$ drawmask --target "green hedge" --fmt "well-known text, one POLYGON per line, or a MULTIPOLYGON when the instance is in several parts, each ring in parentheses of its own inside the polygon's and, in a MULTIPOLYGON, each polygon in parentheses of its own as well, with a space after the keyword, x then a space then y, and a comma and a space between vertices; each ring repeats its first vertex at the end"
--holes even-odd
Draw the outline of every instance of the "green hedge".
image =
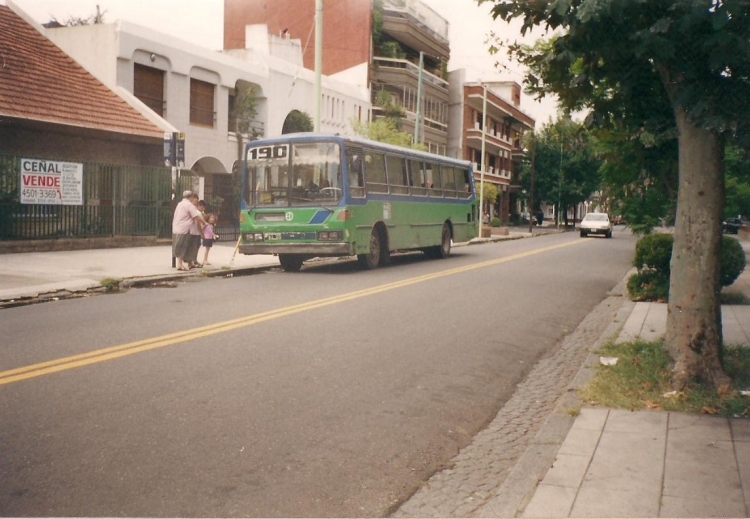
MULTIPOLYGON (((670 266, 673 244, 673 236, 669 234, 654 233, 643 237, 637 243, 633 265, 638 269, 638 273, 632 276, 628 281, 628 289, 631 299, 635 301, 668 301, 670 266)), ((730 286, 746 268, 746 260, 744 251, 737 240, 726 236, 722 236, 722 249, 720 279, 721 286, 730 286)))

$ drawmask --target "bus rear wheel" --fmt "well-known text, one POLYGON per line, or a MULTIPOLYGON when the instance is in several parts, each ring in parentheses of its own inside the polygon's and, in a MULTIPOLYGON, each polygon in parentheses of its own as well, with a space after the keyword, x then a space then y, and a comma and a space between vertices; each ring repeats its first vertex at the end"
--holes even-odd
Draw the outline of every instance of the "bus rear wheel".
POLYGON ((383 253, 383 244, 379 230, 377 228, 373 228, 370 239, 369 246, 369 253, 358 255, 358 262, 361 267, 372 270, 378 268, 381 264, 383 253))
POLYGON ((301 269, 304 259, 302 256, 295 254, 279 254, 279 261, 283 270, 286 272, 297 272, 301 269))
POLYGON ((445 259, 450 255, 451 249, 451 243, 452 237, 450 229, 447 223, 443 225, 441 233, 441 244, 438 246, 430 247, 425 250, 426 255, 431 258, 438 259, 445 259))

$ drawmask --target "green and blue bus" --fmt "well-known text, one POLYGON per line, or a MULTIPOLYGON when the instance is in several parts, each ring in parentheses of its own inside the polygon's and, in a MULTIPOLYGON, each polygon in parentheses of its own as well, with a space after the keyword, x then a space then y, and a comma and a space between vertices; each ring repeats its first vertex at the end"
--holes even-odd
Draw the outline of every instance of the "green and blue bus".
POLYGON ((423 250, 428 257, 445 258, 450 254, 452 242, 468 241, 477 236, 478 210, 472 168, 469 162, 363 139, 312 133, 303 133, 250 142, 246 145, 241 205, 239 251, 243 254, 277 254, 284 271, 298 271, 305 260, 315 257, 356 256, 364 268, 373 269, 388 263, 392 251, 423 250))

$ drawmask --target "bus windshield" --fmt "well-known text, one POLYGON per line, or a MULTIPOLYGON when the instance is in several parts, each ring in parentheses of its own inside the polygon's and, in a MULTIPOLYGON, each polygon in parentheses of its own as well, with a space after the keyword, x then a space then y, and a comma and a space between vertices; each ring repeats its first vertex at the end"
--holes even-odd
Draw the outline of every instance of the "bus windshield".
POLYGON ((337 143, 327 142, 316 142, 312 143, 291 143, 249 148, 247 152, 248 179, 245 196, 250 206, 263 207, 301 207, 313 205, 335 205, 341 200, 343 192, 340 147, 337 143))

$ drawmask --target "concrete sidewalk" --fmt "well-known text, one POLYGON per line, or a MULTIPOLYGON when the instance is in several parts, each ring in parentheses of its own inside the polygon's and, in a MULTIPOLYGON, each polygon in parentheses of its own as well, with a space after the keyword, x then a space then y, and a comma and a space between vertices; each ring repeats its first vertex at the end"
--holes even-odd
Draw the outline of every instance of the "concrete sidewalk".
MULTIPOLYGON (((244 269, 278 267, 278 258, 272 255, 247 256, 238 253, 234 255, 235 243, 218 243, 213 246, 209 258, 210 265, 184 273, 172 268, 171 245, 110 249, 22 253, 0 255, 0 302, 14 301, 43 296, 55 296, 84 291, 101 286, 103 280, 108 278, 127 281, 205 275, 215 275, 244 269)), ((202 260, 204 248, 199 253, 202 260)))
MULTIPOLYGON (((657 411, 636 411, 584 407, 568 430, 560 419, 571 400, 562 398, 556 410, 546 421, 496 495, 471 515, 481 517, 750 517, 750 417, 727 418, 716 416, 657 411)), ((664 336, 666 328, 667 304, 626 302, 615 317, 624 321, 615 342, 654 341, 664 336)), ((731 305, 722 307, 724 345, 750 347, 750 306, 731 305)), ((599 358, 594 350, 570 388, 582 387, 591 377, 599 358)), ((731 288, 750 298, 750 271, 746 270, 731 288)), ((749 244, 743 243, 747 255, 749 244)))
MULTIPOLYGON (((583 408, 560 446, 548 470, 530 498, 517 499, 518 507, 512 515, 523 517, 747 517, 750 512, 750 419, 656 411, 637 411, 583 408)), ((664 336, 666 322, 666 304, 635 303, 616 341, 624 342, 640 339, 650 342, 664 336)), ((722 310, 725 344, 750 346, 750 306, 723 306, 722 310)), ((587 365, 595 364, 595 353, 587 365)))

